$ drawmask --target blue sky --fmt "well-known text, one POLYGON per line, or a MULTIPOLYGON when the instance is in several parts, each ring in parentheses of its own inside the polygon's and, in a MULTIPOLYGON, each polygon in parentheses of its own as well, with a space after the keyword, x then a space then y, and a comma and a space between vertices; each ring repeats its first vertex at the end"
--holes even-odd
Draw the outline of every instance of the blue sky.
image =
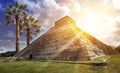
POLYGON ((7 8, 7 4, 8 2, 13 3, 13 1, 11 0, 12 1, 8 0, 0 0, 0 49, 1 47, 0 51, 3 51, 10 50, 14 47, 13 46, 11 46, 15 44, 10 45, 12 44, 10 44, 11 41, 15 41, 15 40, 14 33, 15 35, 14 30, 15 29, 14 25, 13 25, 9 27, 8 28, 5 24, 4 17, 5 13, 4 15, 4 9, 7 8), (8 45, 4 45, 7 43, 8 43, 8 45))
MULTIPOLYGON (((77 26, 81 28, 103 42, 109 45, 116 46, 120 44, 120 0, 16 0, 21 4, 27 4, 28 7, 27 8, 29 13, 33 13, 31 14, 37 19, 39 19, 40 23, 38 23, 42 26, 41 31, 38 35, 37 37, 32 40, 33 41, 52 27, 54 27, 54 22, 63 17, 66 15, 68 15, 74 19, 77 23, 77 26)), ((0 0, 0 52, 3 52, 11 50, 15 50, 15 25, 11 25, 7 26, 5 24, 4 15, 5 17, 4 11, 7 7, 8 2, 9 3, 14 4, 14 0, 0 0)), ((22 49, 26 46, 25 37, 23 34, 21 37, 21 43, 20 48, 22 49)))

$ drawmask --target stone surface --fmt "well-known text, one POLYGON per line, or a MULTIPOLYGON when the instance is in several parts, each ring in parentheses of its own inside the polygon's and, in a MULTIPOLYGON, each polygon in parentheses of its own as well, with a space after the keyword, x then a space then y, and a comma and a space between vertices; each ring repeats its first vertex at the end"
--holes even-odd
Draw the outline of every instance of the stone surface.
POLYGON ((54 27, 49 30, 44 34, 32 43, 27 47, 21 51, 21 52, 16 55, 16 57, 23 57, 27 59, 30 58, 34 59, 51 60, 88 60, 93 59, 100 56, 106 55, 115 54, 115 52, 111 47, 106 45, 100 41, 95 38, 84 31, 77 27, 75 21, 70 18, 70 17, 67 16, 61 19, 56 22, 55 23, 55 27, 54 27))
POLYGON ((120 45, 115 48, 115 49, 118 53, 119 55, 120 53, 120 45))

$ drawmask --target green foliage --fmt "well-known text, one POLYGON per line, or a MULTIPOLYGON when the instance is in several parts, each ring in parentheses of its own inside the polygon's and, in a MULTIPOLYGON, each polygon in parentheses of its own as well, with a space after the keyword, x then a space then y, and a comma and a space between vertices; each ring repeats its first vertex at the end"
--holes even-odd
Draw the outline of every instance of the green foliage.
POLYGON ((15 5, 15 7, 18 8, 20 6, 18 2, 16 0, 15 5))
POLYGON ((8 16, 12 15, 12 12, 8 9, 5 10, 6 15, 10 15, 8 16))
POLYGON ((8 51, 4 53, 0 53, 0 57, 10 57, 15 55, 15 51, 8 51))
MULTIPOLYGON (((5 15, 6 13, 5 18, 5 20, 7 25, 12 24, 17 22, 15 20, 16 18, 17 15, 19 17, 17 19, 19 20, 21 19, 24 20, 22 19, 23 15, 22 13, 26 11, 24 11, 27 6, 28 5, 24 5, 20 4, 16 1, 14 6, 11 5, 13 4, 8 3, 8 9, 5 9, 5 15)), ((18 21, 19 23, 21 22, 19 21, 18 21)))
POLYGON ((9 2, 8 6, 11 10, 12 6, 9 2))
POLYGON ((24 21, 22 26, 21 29, 23 32, 26 32, 26 36, 27 40, 31 39, 32 39, 34 35, 36 36, 40 31, 40 25, 38 23, 39 21, 33 17, 33 16, 26 12, 24 12, 23 15, 24 21), (29 34, 29 35, 28 36, 28 34, 29 34), (29 38, 30 39, 28 39, 28 38, 29 38))
POLYGON ((60 63, 51 62, 35 61, 24 61, 18 62, 4 63, 0 63, 0 73, 120 73, 120 55, 116 55, 111 57, 110 61, 109 61, 107 66, 96 66, 88 65, 80 64, 76 64, 60 63))

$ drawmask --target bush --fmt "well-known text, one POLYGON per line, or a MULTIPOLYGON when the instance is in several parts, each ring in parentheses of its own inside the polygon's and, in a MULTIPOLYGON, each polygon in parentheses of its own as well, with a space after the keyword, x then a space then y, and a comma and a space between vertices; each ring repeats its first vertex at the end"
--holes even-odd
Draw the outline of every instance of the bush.
POLYGON ((0 57, 10 57, 15 55, 15 51, 8 51, 4 53, 0 53, 0 57))

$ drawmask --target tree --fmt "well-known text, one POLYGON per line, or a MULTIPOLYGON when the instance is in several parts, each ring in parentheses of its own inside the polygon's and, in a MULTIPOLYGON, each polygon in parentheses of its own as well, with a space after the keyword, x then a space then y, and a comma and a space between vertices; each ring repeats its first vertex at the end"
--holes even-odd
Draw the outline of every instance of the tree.
POLYGON ((17 54, 20 50, 20 46, 19 48, 20 42, 20 20, 22 20, 22 15, 24 11, 27 6, 25 5, 20 4, 17 2, 16 1, 14 6, 13 6, 10 4, 8 4, 8 9, 5 10, 5 15, 6 13, 5 17, 6 25, 12 24, 16 24, 16 52, 17 54))
POLYGON ((36 36, 40 31, 40 27, 42 27, 38 24, 38 20, 37 20, 31 15, 26 12, 23 13, 24 19, 24 23, 21 23, 24 25, 21 25, 22 31, 22 32, 26 31, 26 35, 27 47, 30 43, 31 38, 32 39, 34 35, 36 36))

